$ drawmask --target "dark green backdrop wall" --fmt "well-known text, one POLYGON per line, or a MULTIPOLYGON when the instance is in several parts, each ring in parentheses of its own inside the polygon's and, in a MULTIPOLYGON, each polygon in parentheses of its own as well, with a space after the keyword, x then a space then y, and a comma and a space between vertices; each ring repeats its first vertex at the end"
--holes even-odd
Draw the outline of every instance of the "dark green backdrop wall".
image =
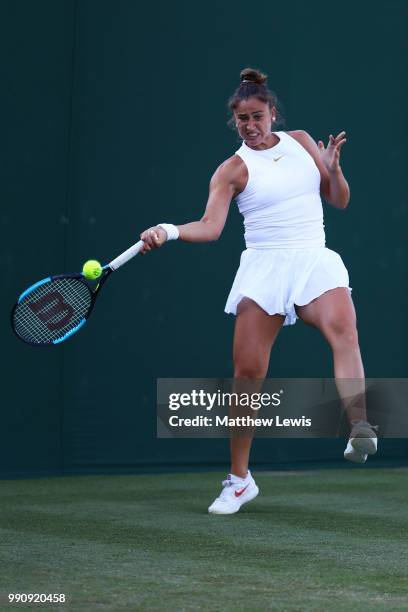
MULTIPOLYGON (((17 295, 30 283, 51 273, 79 269, 85 259, 94 257, 106 262, 138 238, 139 231, 162 220, 180 223, 199 218, 205 205, 209 178, 217 165, 238 148, 237 136, 227 128, 226 100, 237 84, 240 69, 249 65, 265 70, 284 105, 288 129, 307 129, 317 140, 344 129, 349 133, 342 164, 353 194, 346 213, 325 207, 328 246, 340 252, 350 272, 367 376, 406 377, 407 304, 407 195, 403 179, 406 163, 406 44, 407 4, 405 0, 332 4, 319 0, 284 3, 262 0, 253 6, 241 0, 199 3, 154 1, 143 5, 135 0, 16 0, 0 3, 1 84, 1 224, 2 434, 0 466, 1 474, 52 472, 93 469, 130 469, 150 465, 208 465, 227 461, 227 441, 155 440, 155 382, 157 377, 230 377, 232 372, 231 349, 233 318, 222 311, 243 247, 241 220, 233 205, 224 235, 217 243, 202 245, 172 244, 128 265, 109 283, 87 328, 64 346, 51 350, 38 350, 19 343, 8 328, 9 309, 17 295)), ((272 356, 270 376, 320 377, 332 375, 330 352, 318 334, 300 323, 282 332, 272 356)), ((343 443, 257 441, 254 462, 276 462, 285 460, 338 459, 343 443)), ((381 457, 406 457, 405 444, 388 442, 381 457)))

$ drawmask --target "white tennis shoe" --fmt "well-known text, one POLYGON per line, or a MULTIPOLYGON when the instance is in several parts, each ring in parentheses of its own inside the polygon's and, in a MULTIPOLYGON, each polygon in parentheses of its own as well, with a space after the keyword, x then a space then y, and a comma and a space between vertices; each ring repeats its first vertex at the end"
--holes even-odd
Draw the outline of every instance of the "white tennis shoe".
POLYGON ((208 509, 208 512, 212 514, 232 514, 237 512, 241 506, 255 498, 259 494, 259 489, 249 471, 245 479, 237 477, 231 474, 228 475, 227 479, 222 482, 223 488, 220 495, 215 500, 208 509))
POLYGON ((344 452, 344 458, 355 463, 364 463, 367 459, 368 455, 372 455, 376 453, 377 449, 377 435, 375 430, 377 430, 379 426, 371 426, 368 422, 360 420, 361 421, 352 421, 352 428, 347 446, 344 452))

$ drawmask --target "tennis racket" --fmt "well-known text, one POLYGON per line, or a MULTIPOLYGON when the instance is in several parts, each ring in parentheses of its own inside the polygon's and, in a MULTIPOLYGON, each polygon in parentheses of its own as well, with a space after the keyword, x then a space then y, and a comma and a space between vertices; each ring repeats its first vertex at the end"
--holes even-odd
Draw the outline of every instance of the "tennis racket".
POLYGON ((48 346, 62 343, 82 328, 91 314, 97 297, 102 287, 111 273, 133 258, 141 249, 144 243, 140 240, 124 252, 102 268, 102 275, 98 278, 96 287, 92 288, 85 279, 83 273, 71 274, 62 274, 48 277, 32 285, 21 294, 11 312, 11 322, 13 330, 20 339, 29 344, 36 346, 48 346))

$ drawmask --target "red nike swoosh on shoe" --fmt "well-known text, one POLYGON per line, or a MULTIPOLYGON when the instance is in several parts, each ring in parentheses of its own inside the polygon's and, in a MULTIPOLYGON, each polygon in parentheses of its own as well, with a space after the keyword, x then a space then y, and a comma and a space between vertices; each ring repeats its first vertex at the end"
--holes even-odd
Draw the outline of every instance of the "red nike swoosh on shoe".
POLYGON ((238 491, 239 490, 235 491, 235 497, 239 497, 244 493, 247 488, 248 488, 249 484, 247 486, 242 489, 238 491))

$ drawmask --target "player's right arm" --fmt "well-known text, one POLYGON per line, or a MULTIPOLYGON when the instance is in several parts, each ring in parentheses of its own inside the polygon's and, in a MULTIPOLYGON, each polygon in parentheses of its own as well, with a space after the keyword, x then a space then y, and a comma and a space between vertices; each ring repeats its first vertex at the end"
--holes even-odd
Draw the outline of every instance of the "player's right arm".
MULTIPOLYGON (((209 195, 205 211, 200 220, 177 226, 179 231, 179 239, 188 242, 207 242, 217 240, 220 236, 225 225, 231 201, 241 190, 240 185, 242 178, 243 162, 239 157, 233 156, 218 167, 211 179, 209 189, 209 195)), ((165 242, 166 238, 165 230, 156 226, 144 231, 140 237, 146 243, 144 251, 159 247, 165 242)))

